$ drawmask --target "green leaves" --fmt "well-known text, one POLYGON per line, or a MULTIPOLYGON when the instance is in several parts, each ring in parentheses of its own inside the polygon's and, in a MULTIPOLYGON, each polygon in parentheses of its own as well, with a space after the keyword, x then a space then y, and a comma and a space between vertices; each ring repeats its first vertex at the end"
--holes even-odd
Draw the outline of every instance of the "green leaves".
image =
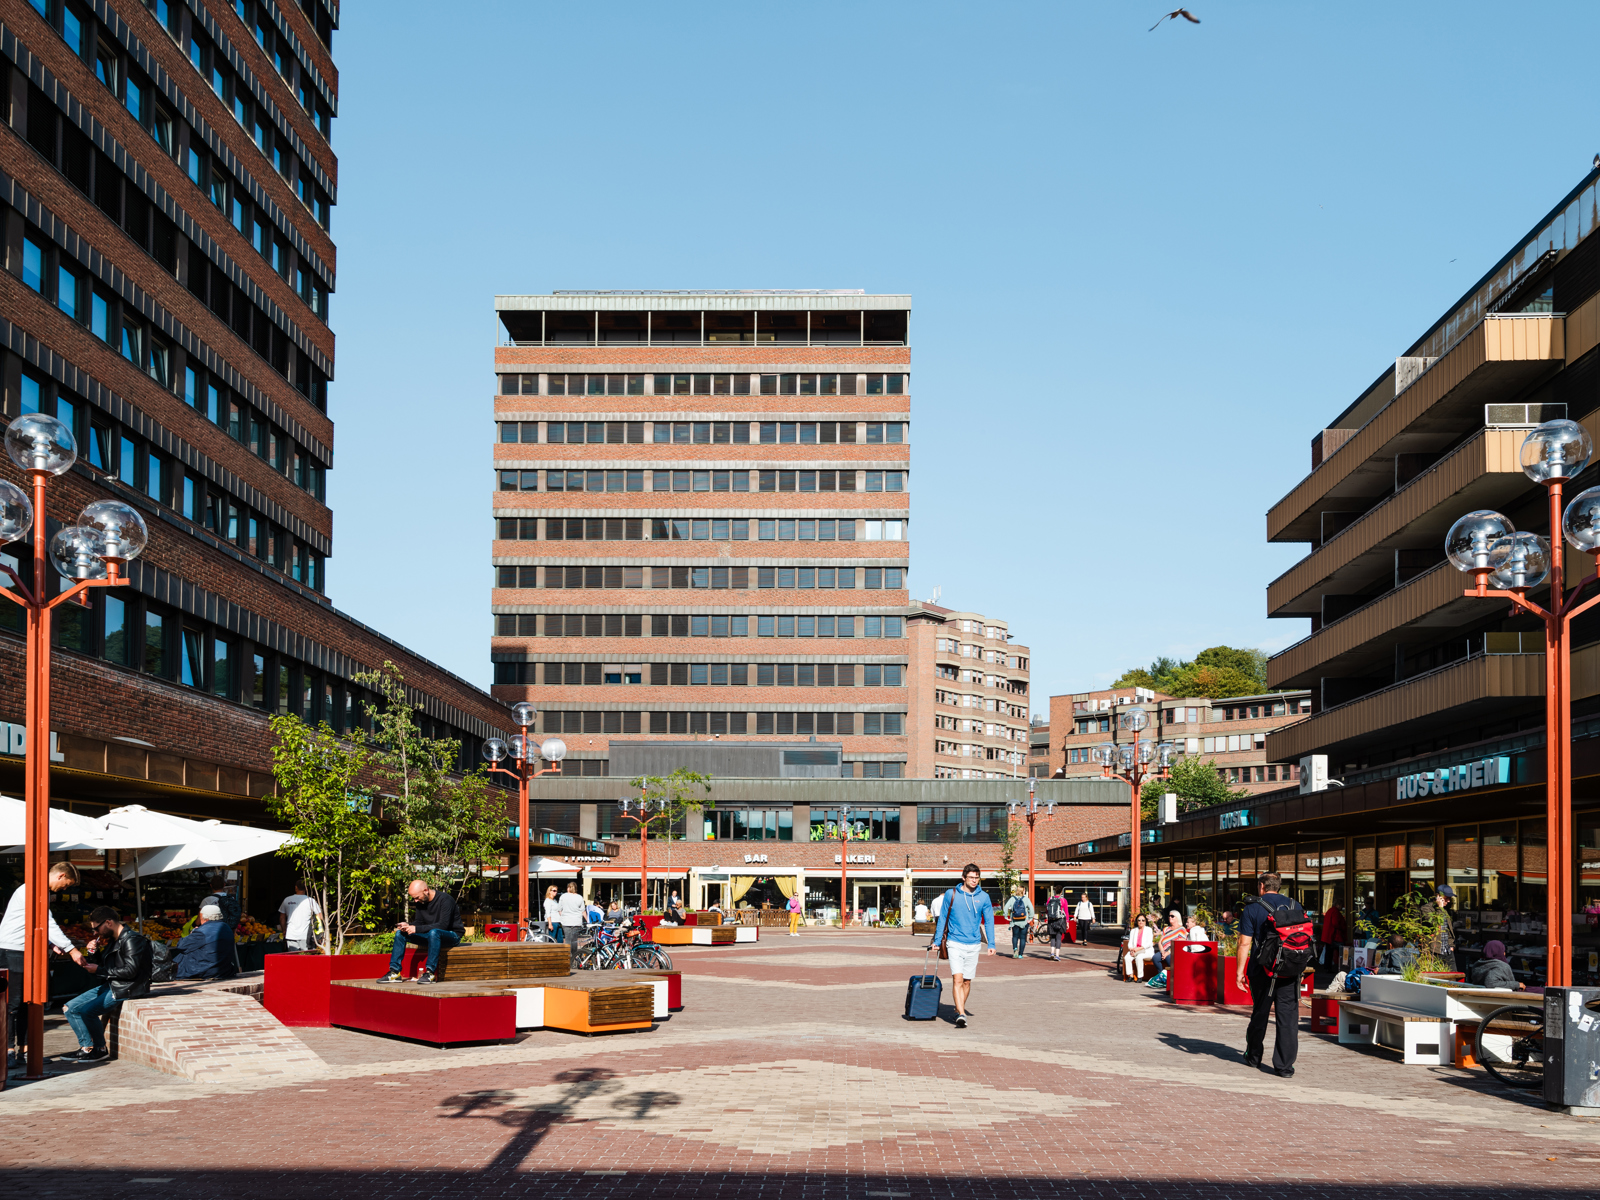
POLYGON ((1244 798, 1250 794, 1247 789, 1236 791, 1230 790, 1218 774, 1214 759, 1201 759, 1197 756, 1185 756, 1171 769, 1168 780, 1147 779, 1141 787, 1141 813, 1147 819, 1155 817, 1159 798, 1165 793, 1177 793, 1180 812, 1244 798))
POLYGON ((710 796, 713 777, 679 767, 667 776, 640 776, 630 780, 629 786, 640 791, 640 800, 650 806, 651 810, 664 812, 663 824, 669 829, 690 812, 714 807, 716 801, 710 796))
POLYGON ((1147 668, 1133 668, 1123 674, 1112 687, 1144 687, 1173 696, 1218 699, 1235 696, 1261 694, 1267 692, 1266 671, 1267 657, 1263 651, 1217 646, 1201 651, 1191 663, 1164 657, 1158 658, 1147 668))

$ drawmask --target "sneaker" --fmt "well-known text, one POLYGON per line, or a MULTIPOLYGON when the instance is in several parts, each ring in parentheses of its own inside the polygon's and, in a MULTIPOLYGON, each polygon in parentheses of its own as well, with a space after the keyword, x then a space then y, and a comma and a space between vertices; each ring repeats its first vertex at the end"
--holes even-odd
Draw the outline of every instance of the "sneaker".
POLYGON ((436 980, 435 973, 425 969, 416 976, 413 982, 420 985, 433 984, 436 980))
POLYGON ((1244 1061, 1247 1066, 1253 1069, 1259 1069, 1261 1065, 1261 1060, 1259 1056, 1254 1056, 1247 1053, 1244 1057, 1244 1061))
POLYGON ((1293 1066, 1275 1069, 1275 1074, 1282 1078, 1292 1078, 1296 1072, 1293 1066))
POLYGON ((93 1048, 81 1049, 75 1054, 63 1056, 66 1061, 84 1063, 105 1060, 110 1056, 107 1048, 93 1048))
POLYGON ((404 982, 404 977, 400 972, 391 970, 375 982, 382 983, 404 982))
POLYGON ((956 1017, 955 1024, 956 1028, 963 1029, 967 1028, 967 1019, 965 1015, 959 1015, 956 1017))

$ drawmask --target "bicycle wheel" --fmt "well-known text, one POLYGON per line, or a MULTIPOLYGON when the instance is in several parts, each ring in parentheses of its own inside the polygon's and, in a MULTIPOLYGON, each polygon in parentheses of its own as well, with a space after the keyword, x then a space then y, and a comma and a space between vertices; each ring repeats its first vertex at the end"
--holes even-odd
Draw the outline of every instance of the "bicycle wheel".
POLYGON ((673 970, 670 956, 660 947, 653 944, 643 944, 633 948, 631 955, 631 964, 634 968, 645 969, 673 970))
POLYGON ((579 948, 574 956, 573 963, 574 967, 581 970, 595 970, 600 969, 600 948, 592 943, 579 948))
POLYGON ((1544 1073, 1544 1014, 1542 1009, 1524 1005, 1509 1005, 1495 1010, 1480 1021, 1474 1043, 1475 1057, 1493 1079, 1508 1087, 1521 1090, 1542 1089, 1544 1073))

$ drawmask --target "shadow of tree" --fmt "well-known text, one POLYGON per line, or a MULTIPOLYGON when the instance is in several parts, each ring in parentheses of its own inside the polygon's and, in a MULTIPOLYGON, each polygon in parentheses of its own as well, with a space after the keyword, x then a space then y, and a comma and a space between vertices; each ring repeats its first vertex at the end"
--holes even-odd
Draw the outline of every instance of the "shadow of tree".
MULTIPOLYGON (((554 1082, 566 1085, 560 1096, 529 1108, 518 1105, 523 1098, 515 1091, 492 1089, 448 1097, 442 1104, 453 1109, 446 1119, 487 1119, 513 1130, 512 1136, 484 1170, 487 1175, 518 1170, 554 1125, 576 1119, 572 1115, 584 1102, 620 1090, 623 1085, 612 1070, 595 1067, 565 1071, 554 1076, 554 1082)), ((675 1107, 683 1102, 679 1094, 663 1091, 646 1091, 615 1098, 610 1107, 633 1120, 645 1120, 657 1109, 675 1107)))

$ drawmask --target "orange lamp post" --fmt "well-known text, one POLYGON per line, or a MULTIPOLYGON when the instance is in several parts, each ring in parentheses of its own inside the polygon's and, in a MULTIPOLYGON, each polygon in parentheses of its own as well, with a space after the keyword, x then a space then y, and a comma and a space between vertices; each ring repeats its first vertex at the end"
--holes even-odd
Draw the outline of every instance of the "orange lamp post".
POLYGON ((1136 708, 1120 714, 1119 728, 1132 734, 1133 741, 1125 743, 1107 742, 1093 749, 1093 757, 1101 765, 1104 777, 1126 779, 1130 786, 1130 905, 1127 916, 1131 927, 1142 903, 1141 854, 1142 815, 1141 810, 1141 786, 1147 777, 1167 778, 1172 764, 1182 751, 1176 743, 1141 740, 1140 733, 1149 724, 1145 710, 1136 708))
POLYGON ((642 798, 638 800, 623 799, 618 802, 622 817, 635 822, 641 843, 641 901, 640 906, 641 928, 644 911, 648 905, 648 846, 649 824, 668 815, 669 803, 666 799, 648 800, 642 798))
MULTIPOLYGON (((1038 803, 1036 797, 1036 782, 1030 778, 1028 798, 1026 802, 1012 801, 1008 803, 1008 817, 1014 817, 1018 807, 1024 808, 1028 830, 1028 895, 1030 904, 1037 904, 1035 878, 1035 825, 1038 814, 1038 803)), ((1046 802, 1046 815, 1053 815, 1054 802, 1046 802)))
POLYGON ((1455 523, 1446 538, 1446 555, 1459 570, 1475 576, 1475 587, 1464 592, 1467 597, 1510 599, 1513 613, 1523 612, 1543 621, 1545 650, 1547 859, 1547 986, 1571 986, 1575 855, 1572 806, 1570 643, 1572 620, 1600 602, 1600 594, 1580 601, 1581 593, 1600 576, 1600 487, 1580 493, 1563 511, 1564 485, 1586 467, 1594 449, 1590 435, 1578 422, 1557 420, 1541 424, 1526 436, 1519 457, 1526 475, 1547 489, 1550 538, 1515 530, 1508 518, 1487 509, 1470 512, 1455 523), (1563 541, 1594 557, 1597 566, 1569 590, 1566 585, 1563 541), (1533 602, 1527 594, 1549 580, 1548 605, 1533 602))
POLYGON ((50 479, 69 470, 76 458, 76 444, 70 429, 55 417, 32 413, 13 420, 4 435, 8 456, 30 478, 32 495, 11 482, 0 479, 0 543, 11 543, 33 533, 31 577, 26 581, 10 567, 0 565, 11 585, 0 585, 0 594, 18 604, 26 612, 25 779, 25 928, 23 998, 27 1011, 27 1079, 43 1077, 43 1015, 48 996, 48 889, 51 636, 51 611, 67 601, 87 607, 89 587, 125 585, 124 565, 143 551, 148 536, 144 521, 133 508, 115 499, 92 502, 81 512, 76 525, 64 527, 47 540, 47 486, 50 479), (50 597, 47 566, 52 565, 70 586, 50 597))
POLYGON ((529 874, 530 849, 529 842, 529 786, 531 778, 547 774, 559 774, 561 761, 566 753, 565 743, 555 738, 547 739, 539 748, 540 757, 554 765, 534 772, 529 731, 536 715, 535 707, 526 701, 512 705, 513 719, 522 731, 507 743, 497 738, 487 739, 481 751, 490 765, 489 771, 516 779, 518 788, 518 832, 519 854, 518 877, 518 938, 526 937, 530 919, 529 874), (509 770, 499 764, 509 756, 513 766, 509 770))

